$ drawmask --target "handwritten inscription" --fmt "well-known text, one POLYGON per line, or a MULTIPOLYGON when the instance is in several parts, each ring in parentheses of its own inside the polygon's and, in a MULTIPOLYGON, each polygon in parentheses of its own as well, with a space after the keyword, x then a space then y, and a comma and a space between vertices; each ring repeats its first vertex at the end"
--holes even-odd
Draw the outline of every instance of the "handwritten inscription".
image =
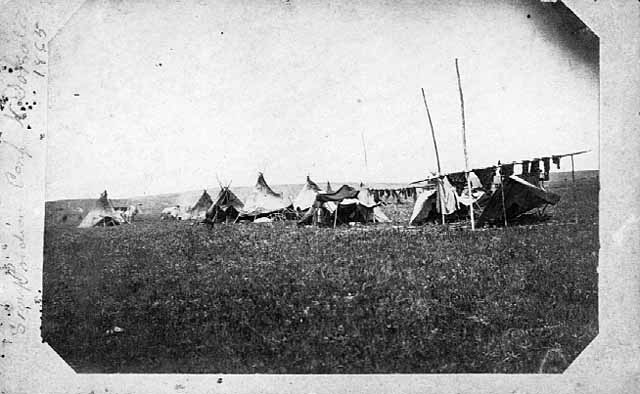
POLYGON ((33 75, 41 78, 45 77, 45 68, 47 63, 44 59, 47 52, 47 32, 41 28, 38 22, 29 27, 26 16, 16 13, 16 24, 21 28, 12 30, 15 39, 21 41, 19 52, 11 56, 5 55, 0 58, 0 76, 4 81, 4 87, 0 95, 0 111, 6 117, 14 121, 22 128, 30 130, 32 126, 27 122, 28 111, 32 110, 37 103, 34 98, 37 92, 28 90, 29 77, 33 75))
MULTIPOLYGON (((25 164, 32 156, 25 146, 24 132, 29 132, 33 129, 29 113, 40 106, 37 89, 32 88, 40 83, 37 79, 46 77, 47 63, 47 33, 38 22, 30 22, 26 15, 17 11, 13 17, 13 27, 5 27, 5 34, 0 33, 0 40, 5 42, 5 47, 15 49, 5 52, 0 58, 0 119, 0 150, 3 165, 0 183, 5 183, 4 188, 8 191, 13 188, 15 197, 25 190, 24 170, 25 164)), ((4 347, 16 341, 12 338, 26 333, 28 312, 39 303, 39 296, 33 297, 34 290, 29 280, 30 272, 25 235, 25 221, 21 206, 17 209, 6 206, 4 195, 0 200, 2 211, 0 218, 0 269, 5 276, 2 290, 10 290, 0 303, 0 312, 3 316, 0 325, 2 341, 2 350, 0 356, 4 358, 4 347)))

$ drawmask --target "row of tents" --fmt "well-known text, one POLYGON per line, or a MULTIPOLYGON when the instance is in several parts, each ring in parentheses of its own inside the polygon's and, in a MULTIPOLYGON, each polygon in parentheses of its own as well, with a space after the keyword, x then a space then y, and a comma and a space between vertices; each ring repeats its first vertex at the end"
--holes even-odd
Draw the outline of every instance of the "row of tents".
MULTIPOLYGON (((293 200, 285 198, 282 193, 275 192, 267 183, 261 172, 255 185, 243 203, 229 187, 222 186, 214 201, 205 189, 195 204, 182 211, 175 207, 165 209, 164 213, 172 211, 171 217, 186 220, 195 220, 211 224, 244 221, 261 222, 277 220, 298 220, 298 225, 314 225, 333 226, 355 222, 364 223, 390 223, 391 221, 382 208, 384 202, 369 189, 362 185, 358 188, 344 185, 334 192, 329 182, 324 190, 307 176, 306 182, 293 200)), ((449 222, 465 217, 471 207, 482 210, 478 224, 511 220, 535 208, 557 203, 560 197, 526 181, 515 175, 500 179, 500 185, 492 191, 478 186, 470 193, 466 190, 460 194, 445 175, 415 189, 417 194, 409 225, 419 225, 437 221, 444 215, 449 222)), ((113 226, 129 222, 114 208, 104 190, 94 208, 84 218, 78 227, 113 226)))

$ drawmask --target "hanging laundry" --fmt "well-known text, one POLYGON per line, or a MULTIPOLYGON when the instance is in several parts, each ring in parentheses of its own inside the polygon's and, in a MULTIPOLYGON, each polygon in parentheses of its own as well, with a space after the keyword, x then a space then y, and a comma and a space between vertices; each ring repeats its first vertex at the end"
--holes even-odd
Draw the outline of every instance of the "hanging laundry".
POLYGON ((458 173, 448 174, 447 176, 449 183, 455 187, 457 193, 460 194, 465 188, 467 184, 467 181, 465 172, 456 172, 458 173))
POLYGON ((512 163, 510 164, 503 164, 501 167, 501 175, 504 177, 508 177, 514 174, 514 164, 512 163))
POLYGON ((543 157, 542 159, 543 163, 544 173, 544 179, 545 181, 549 181, 550 165, 550 158, 548 157, 543 157))
POLYGON ((480 181, 480 182, 485 190, 490 191, 493 184, 493 179, 496 171, 496 167, 487 167, 480 169, 474 169, 473 171, 480 181))
POLYGON ((529 173, 536 174, 539 176, 540 170, 540 159, 538 158, 535 158, 531 161, 529 173))
POLYGON ((560 169, 560 162, 561 156, 554 155, 553 157, 552 155, 552 161, 557 167, 557 169, 560 169))
POLYGON ((529 173, 529 169, 530 161, 528 160, 523 160, 522 163, 522 170, 521 174, 527 174, 529 173))
POLYGON ((401 202, 400 197, 400 196, 396 190, 392 190, 393 197, 395 198, 395 202, 399 204, 401 202))
POLYGON ((440 192, 437 194, 436 207, 438 212, 442 212, 441 210, 442 206, 446 215, 454 213, 459 208, 458 195, 455 189, 450 182, 448 178, 450 175, 442 178, 442 182, 439 188, 440 192), (442 205, 440 202, 440 197, 444 203, 442 205))

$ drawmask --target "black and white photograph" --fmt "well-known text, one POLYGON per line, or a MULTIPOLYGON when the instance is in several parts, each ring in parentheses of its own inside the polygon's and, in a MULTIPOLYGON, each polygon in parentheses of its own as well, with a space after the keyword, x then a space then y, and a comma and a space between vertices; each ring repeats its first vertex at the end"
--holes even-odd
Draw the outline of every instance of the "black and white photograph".
MULTIPOLYGON (((598 334, 598 287, 600 160, 600 40, 593 30, 562 1, 515 0, 465 1, 304 1, 86 0, 49 42, 41 326, 41 338, 78 374, 450 374, 459 373, 562 374, 598 334)), ((10 108, 25 117, 42 103, 34 90, 10 108)), ((0 75, 13 72, 10 62, 3 61, 0 75)))

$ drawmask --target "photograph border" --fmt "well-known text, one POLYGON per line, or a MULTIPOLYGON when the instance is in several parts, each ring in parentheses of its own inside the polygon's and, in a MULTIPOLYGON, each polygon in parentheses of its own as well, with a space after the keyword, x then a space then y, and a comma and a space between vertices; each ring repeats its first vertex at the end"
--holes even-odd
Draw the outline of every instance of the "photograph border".
MULTIPOLYGON (((631 392, 640 388, 640 260, 640 187, 636 186, 640 178, 633 170, 640 166, 640 25, 640 0, 562 0, 599 37, 600 59, 599 151, 600 162, 598 288, 599 334, 563 374, 389 374, 355 375, 111 374, 77 374, 41 339, 40 328, 42 293, 43 236, 48 105, 39 105, 25 119, 3 113, 0 122, 0 163, 1 169, 0 204, 2 256, 5 272, 2 282, 3 317, 1 323, 2 346, 0 362, 0 388, 3 393, 210 393, 214 392, 237 393, 263 392, 268 393, 401 392, 480 393, 562 393, 631 392)), ((82 5, 85 0, 59 1, 12 0, 2 2, 0 17, 0 56, 20 65, 11 84, 2 89, 18 95, 16 86, 37 97, 40 103, 47 104, 49 52, 48 43, 82 5)))

